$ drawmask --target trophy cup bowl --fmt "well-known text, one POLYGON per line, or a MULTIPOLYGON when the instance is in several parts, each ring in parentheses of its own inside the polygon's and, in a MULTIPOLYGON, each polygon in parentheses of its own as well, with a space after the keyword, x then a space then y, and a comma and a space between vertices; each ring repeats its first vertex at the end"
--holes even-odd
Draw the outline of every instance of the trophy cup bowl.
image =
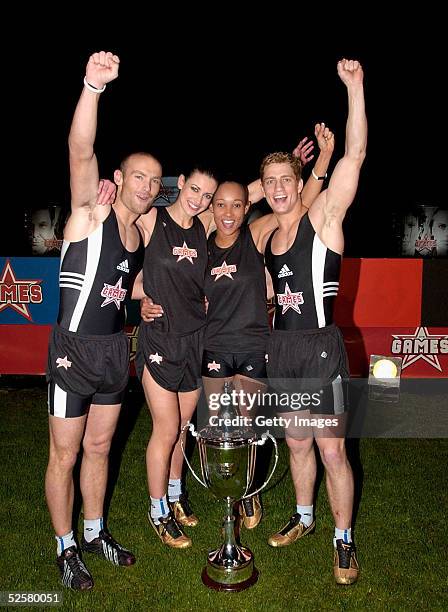
POLYGON ((188 429, 197 440, 202 476, 202 481, 196 474, 184 452, 184 457, 193 475, 204 487, 209 488, 216 498, 226 501, 226 514, 223 525, 224 541, 221 546, 208 554, 207 564, 202 573, 202 581, 208 587, 216 590, 232 592, 246 589, 257 581, 259 572, 254 565, 253 555, 250 549, 237 543, 235 536, 233 506, 235 502, 246 497, 252 483, 255 469, 257 446, 264 444, 269 437, 273 441, 275 449, 275 462, 269 477, 263 485, 250 495, 254 495, 265 488, 274 473, 278 459, 277 445, 275 439, 267 432, 259 438, 241 436, 241 431, 236 431, 231 434, 220 435, 214 428, 206 427, 197 433, 192 424, 187 423, 183 429, 188 429))

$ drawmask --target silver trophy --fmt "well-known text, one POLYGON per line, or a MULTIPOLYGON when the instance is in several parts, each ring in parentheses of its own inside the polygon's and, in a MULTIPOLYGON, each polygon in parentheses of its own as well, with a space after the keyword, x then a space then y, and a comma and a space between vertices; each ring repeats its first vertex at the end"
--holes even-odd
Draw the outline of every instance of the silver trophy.
MULTIPOLYGON (((202 475, 202 479, 198 477, 185 454, 181 436, 182 448, 186 462, 196 480, 211 491, 219 499, 226 501, 226 512, 223 525, 224 541, 221 546, 208 554, 208 561, 202 573, 202 582, 210 588, 222 591, 242 591, 257 582, 259 571, 254 567, 253 555, 250 549, 237 543, 235 535, 235 519, 233 508, 235 502, 257 494, 267 486, 275 470, 278 460, 278 452, 276 440, 268 431, 259 437, 248 427, 235 426, 234 418, 242 420, 238 410, 234 408, 219 411, 218 416, 222 425, 214 427, 208 426, 196 432, 193 424, 188 423, 184 426, 182 434, 187 428, 197 440, 202 475), (274 465, 269 476, 262 486, 249 494, 255 470, 257 447, 265 444, 267 439, 271 439, 274 445, 275 453, 274 465), (234 421, 231 425, 224 422, 234 421)), ((224 394, 228 393, 229 383, 224 385, 224 394)))

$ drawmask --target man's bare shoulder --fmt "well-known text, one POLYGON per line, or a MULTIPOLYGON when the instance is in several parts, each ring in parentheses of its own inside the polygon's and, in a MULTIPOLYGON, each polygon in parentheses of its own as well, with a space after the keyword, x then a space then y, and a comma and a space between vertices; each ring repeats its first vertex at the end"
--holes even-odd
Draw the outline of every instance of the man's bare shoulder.
POLYGON ((152 207, 147 213, 140 215, 136 222, 139 227, 148 228, 153 229, 157 215, 157 207, 152 207))
POLYGON ((147 246, 154 230, 155 225, 157 216, 157 207, 153 207, 146 213, 142 215, 136 220, 136 224, 139 229, 143 235, 144 239, 145 246, 147 246))

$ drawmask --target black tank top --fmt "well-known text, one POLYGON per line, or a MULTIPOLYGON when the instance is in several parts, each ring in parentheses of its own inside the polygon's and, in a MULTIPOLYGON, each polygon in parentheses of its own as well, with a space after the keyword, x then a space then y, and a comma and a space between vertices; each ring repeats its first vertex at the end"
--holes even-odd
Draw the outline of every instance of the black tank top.
POLYGON ((129 299, 135 277, 143 266, 144 246, 141 238, 136 252, 127 251, 121 241, 118 224, 114 208, 107 217, 87 239, 75 242, 64 241, 61 251, 61 259, 59 280, 60 294, 59 312, 57 321, 60 326, 70 331, 88 335, 106 335, 116 333, 124 329, 126 315, 125 300, 129 299))
POLYGON ((248 227, 243 226, 235 243, 228 248, 219 248, 215 242, 216 231, 208 239, 208 251, 209 257, 205 285, 205 292, 209 303, 208 307, 205 349, 212 351, 238 353, 247 353, 257 351, 265 351, 269 328, 266 301, 266 288, 263 256, 257 250, 248 227))
POLYGON ((146 294, 163 307, 164 315, 150 324, 159 330, 180 335, 191 333, 205 325, 204 279, 207 262, 207 244, 205 230, 200 220, 193 216, 193 226, 185 230, 173 220, 165 207, 159 207, 153 233, 145 252, 144 267, 144 289, 146 294))
POLYGON ((341 256, 326 247, 316 233, 306 213, 300 221, 294 242, 290 249, 282 255, 272 255, 271 244, 273 235, 277 229, 272 233, 267 242, 265 255, 266 265, 271 275, 276 299, 276 303, 274 319, 274 329, 285 330, 297 330, 321 328, 330 325, 333 321, 333 310, 335 298, 338 292, 341 261, 341 256))

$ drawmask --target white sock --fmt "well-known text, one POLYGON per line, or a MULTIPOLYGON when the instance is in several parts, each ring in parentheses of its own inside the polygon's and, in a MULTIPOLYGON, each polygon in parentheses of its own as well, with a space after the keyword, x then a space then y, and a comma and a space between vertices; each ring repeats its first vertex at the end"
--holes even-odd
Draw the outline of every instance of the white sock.
POLYGON ((84 519, 84 538, 87 542, 91 542, 94 539, 98 537, 100 532, 103 528, 103 517, 96 519, 84 519))
POLYGON ((295 511, 301 515, 301 522, 307 527, 309 527, 312 523, 314 519, 313 505, 308 506, 304 506, 297 504, 296 508, 298 509, 295 511))
POLYGON ((341 540, 345 543, 351 543, 352 541, 351 528, 343 529, 338 529, 336 526, 335 529, 333 541, 334 546, 336 549, 336 540, 340 539, 341 540))
POLYGON ((180 496, 182 493, 182 486, 181 479, 171 479, 170 477, 168 487, 168 498, 170 502, 178 501, 180 496))
POLYGON ((73 529, 67 534, 63 536, 55 536, 57 543, 57 555, 60 556, 64 550, 72 546, 76 547, 76 543, 74 539, 73 529))
POLYGON ((169 508, 166 495, 161 498, 156 498, 150 497, 150 513, 151 517, 154 521, 155 524, 159 524, 160 522, 159 518, 168 516, 169 512, 169 508))

